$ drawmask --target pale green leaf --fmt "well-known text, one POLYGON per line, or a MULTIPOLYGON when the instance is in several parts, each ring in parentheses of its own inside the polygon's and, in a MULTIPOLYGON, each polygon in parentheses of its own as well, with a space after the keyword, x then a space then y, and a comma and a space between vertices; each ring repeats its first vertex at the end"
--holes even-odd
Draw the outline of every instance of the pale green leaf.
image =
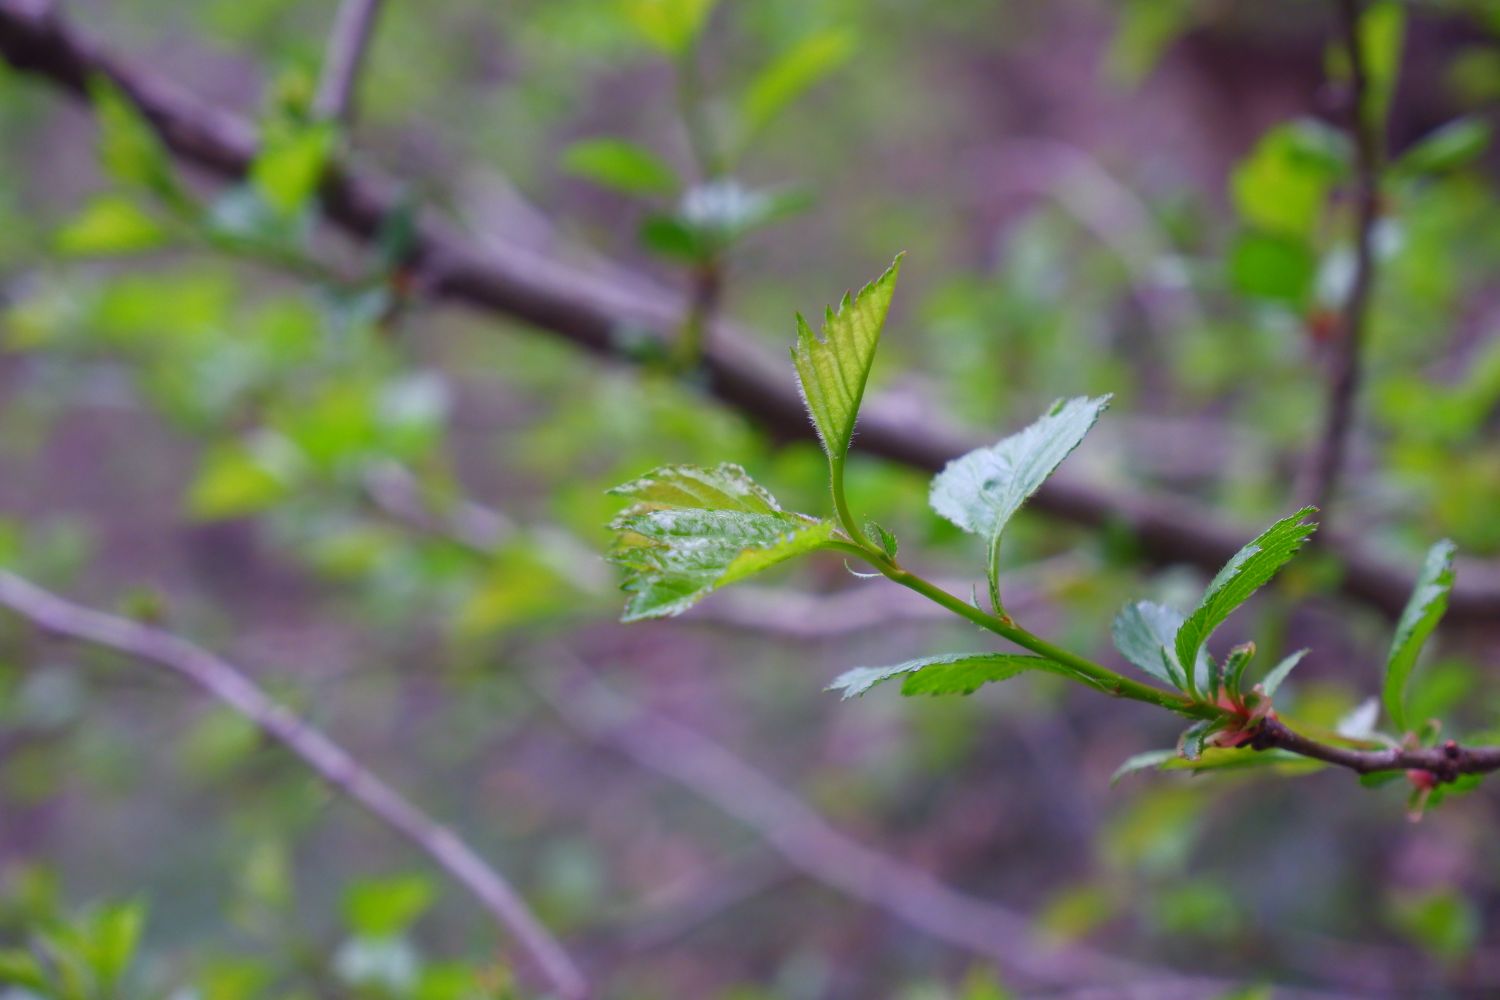
POLYGON ((419 875, 400 875, 384 878, 359 880, 346 891, 344 903, 345 918, 353 931, 365 937, 384 938, 404 933, 436 900, 437 892, 431 880, 419 875))
POLYGON ((1393 166, 1393 172, 1405 175, 1430 175, 1452 170, 1470 163, 1481 155, 1490 143, 1492 129, 1488 123, 1475 117, 1463 117, 1448 123, 1424 137, 1403 154, 1393 166))
POLYGON ((972 653, 968 654, 948 654, 915 659, 891 666, 854 668, 841 674, 827 689, 841 691, 844 699, 862 695, 879 684, 897 678, 903 679, 902 691, 903 695, 927 694, 931 695, 970 694, 985 684, 1002 681, 1028 671, 1069 672, 1052 661, 1038 656, 998 653, 972 653))
POLYGON ((1309 649, 1301 649, 1287 656, 1268 672, 1259 685, 1268 698, 1273 697, 1286 678, 1308 653, 1309 649))
POLYGON ((715 4, 715 0, 620 0, 620 7, 627 21, 652 45, 667 54, 677 56, 684 54, 694 44, 715 4))
POLYGON ((998 555, 1001 536, 1010 518, 1076 448, 1109 404, 1110 396, 1094 398, 1079 397, 1055 403, 1047 414, 1021 431, 989 447, 977 449, 949 462, 931 483, 930 503, 935 511, 964 530, 985 538, 988 543, 991 595, 998 607, 998 555))
POLYGON ((321 122, 297 127, 285 127, 269 130, 260 151, 250 167, 249 178, 251 186, 270 207, 283 216, 293 215, 304 209, 320 187, 338 135, 332 123, 321 122))
POLYGON ((1189 688, 1195 687, 1199 652, 1217 627, 1238 607, 1270 579, 1298 551, 1317 525, 1303 522, 1316 508, 1307 507, 1277 522, 1237 553, 1212 580, 1198 606, 1189 616, 1177 634, 1175 642, 1178 663, 1187 666, 1189 688))
POLYGON ((778 57, 755 78, 745 92, 740 111, 746 138, 760 130, 789 104, 844 63, 855 49, 854 33, 846 29, 836 28, 816 33, 800 41, 778 57))
POLYGON ((842 461, 848 447, 901 264, 900 255, 884 273, 853 297, 846 295, 837 312, 827 311, 821 338, 816 336, 800 314, 797 318, 799 334, 792 352, 803 396, 825 450, 831 461, 842 461))
MULTIPOLYGON (((1130 662, 1148 674, 1178 689, 1185 688, 1185 674, 1176 659, 1174 640, 1186 617, 1175 609, 1149 601, 1141 601, 1126 606, 1115 618, 1112 627, 1112 637, 1117 650, 1130 662)), ((1200 664, 1206 668, 1206 655, 1200 655, 1200 664)))
POLYGON ((103 78, 97 78, 90 82, 90 94, 99 131, 99 155, 106 173, 123 184, 145 188, 161 195, 174 196, 178 195, 178 186, 170 156, 157 133, 132 102, 112 84, 103 78))
POLYGON ((637 144, 614 138, 595 138, 573 144, 564 151, 561 162, 562 168, 569 173, 617 191, 633 195, 660 195, 674 192, 680 183, 676 172, 655 153, 637 144))
POLYGON ((1427 555, 1408 602, 1399 618, 1387 659, 1383 692, 1385 709, 1395 728, 1404 732, 1408 727, 1406 716, 1406 691, 1408 682, 1424 645, 1446 611, 1450 592, 1455 580, 1453 565, 1456 548, 1451 541, 1443 540, 1432 546, 1427 555))
POLYGON ((1148 751, 1136 754, 1128 758, 1115 770, 1110 779, 1111 787, 1128 775, 1144 770, 1155 770, 1177 757, 1177 751, 1173 749, 1148 751))
POLYGON ((662 467, 642 478, 609 491, 637 502, 611 522, 617 537, 609 558, 627 571, 623 589, 631 593, 623 621, 678 615, 714 590, 798 555, 827 546, 833 535, 832 523, 786 511, 738 466, 726 463, 711 469, 686 466, 662 467))
POLYGON ((1347 140, 1318 123, 1303 121, 1277 126, 1264 136, 1249 155, 1236 168, 1231 178, 1231 195, 1241 218, 1256 229, 1298 242, 1311 240, 1317 233, 1327 199, 1348 164, 1347 140))
POLYGON ((156 248, 167 242, 167 230, 133 199, 119 194, 106 194, 91 199, 79 213, 58 231, 55 237, 55 246, 59 253, 82 256, 128 254, 156 248))
POLYGON ((290 486, 285 477, 252 449, 235 443, 216 447, 205 455, 197 476, 190 487, 187 502, 188 513, 195 519, 206 520, 240 517, 260 512, 276 504, 288 495, 290 486))

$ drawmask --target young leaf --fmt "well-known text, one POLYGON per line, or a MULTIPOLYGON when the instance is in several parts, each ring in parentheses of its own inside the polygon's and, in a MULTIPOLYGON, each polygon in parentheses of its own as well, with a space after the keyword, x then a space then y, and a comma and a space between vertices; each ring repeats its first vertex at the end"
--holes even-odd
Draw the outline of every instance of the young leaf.
POLYGON ((1240 605, 1271 578, 1298 551, 1317 525, 1303 522, 1316 508, 1307 507, 1277 522, 1237 553, 1212 580, 1198 606, 1177 632, 1175 643, 1178 662, 1187 666, 1189 687, 1194 686, 1199 652, 1212 633, 1240 605))
POLYGON ((878 523, 872 520, 867 520, 865 526, 865 535, 867 539, 887 556, 893 559, 897 556, 899 549, 899 542, 893 533, 878 523))
POLYGON ((785 510, 737 465, 725 463, 711 469, 686 466, 665 467, 608 492, 638 501, 611 522, 617 537, 609 558, 627 571, 623 589, 631 593, 622 621, 678 615, 714 590, 798 555, 824 547, 831 539, 833 524, 785 510))
POLYGON ((821 338, 817 337, 799 313, 797 317, 798 339, 791 352, 804 399, 828 458, 835 462, 842 461, 848 449, 860 405, 901 264, 900 255, 884 273, 851 298, 847 294, 836 312, 830 309, 826 313, 821 338))
POLYGON ((105 171, 122 184, 142 187, 168 198, 178 194, 178 184, 170 156, 154 128, 119 89, 102 77, 90 82, 90 96, 99 130, 99 155, 105 171))
POLYGON ((105 194, 92 199, 81 212, 65 225, 55 236, 55 246, 60 253, 78 256, 128 254, 156 248, 167 242, 168 234, 163 225, 147 212, 132 198, 117 194, 105 194))
POLYGON ((1206 719, 1195 722, 1180 734, 1177 746, 1177 754, 1185 760, 1195 762, 1202 757, 1206 741, 1220 721, 1206 719))
POLYGON ((1244 672, 1256 653, 1256 645, 1252 642, 1247 642, 1232 649, 1224 664, 1222 674, 1222 689, 1234 697, 1238 697, 1244 672))
POLYGON ((919 695, 970 694, 985 684, 1005 680, 1031 670, 1066 672, 1060 665, 1041 657, 1027 655, 996 653, 973 653, 969 654, 948 654, 915 659, 888 667, 861 667, 847 671, 834 680, 827 690, 840 690, 844 699, 862 695, 880 683, 896 678, 903 678, 902 695, 919 695))
POLYGON ((1491 138, 1491 129, 1488 123, 1475 117, 1463 117, 1448 123, 1425 136, 1404 153, 1391 168, 1393 172, 1404 176, 1437 174, 1464 166, 1483 153, 1491 138))
POLYGON ((757 132, 800 95, 838 68, 853 53, 855 42, 852 32, 844 29, 830 29, 813 34, 799 42, 777 58, 756 77, 745 93, 740 108, 745 140, 757 132))
POLYGON ((1302 649, 1287 656, 1268 672, 1260 685, 1267 698, 1272 697, 1286 678, 1310 650, 1302 649))
POLYGON ((1408 602, 1399 618, 1387 660, 1383 693, 1385 709, 1395 727, 1404 733, 1408 728, 1406 713, 1406 686, 1423 646, 1445 612, 1454 580, 1453 562, 1456 548, 1451 541, 1443 540, 1431 546, 1408 602))
POLYGON ((716 0, 621 0, 621 11, 646 41, 666 54, 678 56, 683 55, 693 44, 701 32, 716 0))
POLYGON ((1336 731, 1339 736, 1352 740, 1369 740, 1377 737, 1375 726, 1379 716, 1380 704, 1378 699, 1372 697, 1367 699, 1341 717, 1336 726, 1336 731))
POLYGON ((1173 749, 1148 751, 1136 754, 1126 759, 1116 770, 1110 778, 1110 785, 1114 786, 1123 778, 1133 773, 1144 770, 1156 769, 1177 757, 1177 751, 1173 749))
POLYGON ((277 215, 290 216, 301 212, 316 194, 325 174, 337 140, 337 131, 331 122, 293 126, 283 122, 267 131, 262 147, 249 170, 250 185, 277 215))
POLYGON ((653 195, 670 194, 678 188, 679 180, 673 169, 651 150, 621 139, 597 138, 574 143, 564 151, 560 165, 567 172, 595 183, 631 195, 653 195))
POLYGON ((1075 449, 1108 405, 1110 396, 1091 398, 1081 397, 1057 401, 1047 414, 1026 428, 991 447, 977 449, 950 462, 931 482, 930 503, 935 511, 964 530, 982 536, 988 541, 991 599, 998 607, 997 559, 1001 535, 1010 518, 1075 449))
POLYGON ((1185 687, 1185 675, 1177 661, 1173 643, 1176 634, 1185 620, 1185 615, 1169 607, 1149 601, 1141 601, 1126 606, 1116 617, 1112 626, 1112 637, 1117 650, 1130 662, 1150 675, 1180 690, 1185 687))

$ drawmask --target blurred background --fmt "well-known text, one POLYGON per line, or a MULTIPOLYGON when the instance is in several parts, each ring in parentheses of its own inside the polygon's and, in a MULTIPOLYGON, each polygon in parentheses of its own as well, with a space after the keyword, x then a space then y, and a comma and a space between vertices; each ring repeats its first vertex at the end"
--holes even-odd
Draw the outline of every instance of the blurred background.
MULTIPOLYGON (((604 997, 784 1000, 1062 995, 1476 997, 1500 995, 1500 814, 1485 788, 1408 823, 1403 785, 1367 790, 1349 774, 1109 777, 1130 754, 1173 745, 1178 727, 1162 713, 1036 676, 953 699, 901 699, 893 689, 845 703, 822 689, 845 668, 976 646, 973 630, 821 556, 723 593, 678 620, 621 626, 604 490, 665 462, 739 462, 794 510, 825 511, 827 470, 816 445, 724 402, 652 333, 688 342, 724 318, 786 377, 795 312, 813 316, 908 252, 872 385, 896 423, 998 439, 1062 396, 1114 393, 1114 407, 1067 469, 1101 491, 1196 503, 1250 536, 1299 504, 1293 484, 1320 427, 1354 262, 1344 61, 1332 1, 1061 0, 1054 2, 455 0, 384 3, 348 106, 319 105, 335 0, 72 0, 54 6, 68 31, 128 66, 259 126, 265 139, 247 180, 228 179, 164 153, 124 88, 95 79, 92 110, 27 62, 43 50, 5 24, 45 5, 0 2, 0 180, 0 564, 78 602, 157 623, 222 654, 466 839, 510 878, 604 997), (605 359, 521 309, 454 304, 414 253, 423 212, 565 296, 586 275, 593 301, 650 301, 665 326, 620 322, 605 359), (393 179, 369 240, 322 219, 315 191, 330 160, 393 179)), ((43 932, 63 954, 140 917, 142 937, 119 996, 456 998, 546 995, 546 988, 468 895, 241 718, 154 666, 50 636, 0 611, 0 936, 18 946, 43 932)), ((1388 158, 1356 424, 1335 514, 1340 532, 1409 572, 1440 536, 1479 566, 1500 556, 1500 213, 1487 129, 1500 93, 1500 3, 1429 0, 1368 9, 1388 158)), ((1162 560, 1115 518, 1090 527, 1029 510, 1006 537, 1009 604, 1031 628, 1118 667, 1107 626, 1127 599, 1191 603, 1213 569, 1162 560)), ((1267 659, 1313 647, 1284 695, 1298 718, 1330 726, 1378 689, 1390 613, 1337 592, 1337 562, 1310 553, 1230 624, 1267 659)), ((964 592, 983 575, 983 553, 926 507, 927 471, 857 452, 850 495, 903 540, 902 557, 964 592)), ((1464 739, 1497 725, 1500 616, 1473 613, 1446 624, 1417 683, 1417 711, 1464 739)))

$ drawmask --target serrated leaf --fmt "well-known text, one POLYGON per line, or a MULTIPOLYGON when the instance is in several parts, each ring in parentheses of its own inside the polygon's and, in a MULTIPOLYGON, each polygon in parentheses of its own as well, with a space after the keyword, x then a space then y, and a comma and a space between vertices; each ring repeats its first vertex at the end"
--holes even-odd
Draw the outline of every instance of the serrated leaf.
POLYGON ((891 559, 895 559, 899 550, 899 542, 892 532, 873 520, 867 520, 865 526, 865 537, 891 559))
POLYGON ((1455 577, 1453 564, 1456 548, 1451 541, 1441 540, 1430 548, 1416 582, 1412 594, 1398 621, 1388 655, 1383 690, 1385 709, 1395 728, 1403 732, 1408 728, 1406 716, 1406 687, 1423 647, 1445 612, 1455 577))
POLYGON ((992 603, 998 604, 997 560, 1001 536, 1010 518, 1076 448, 1109 404, 1110 396, 1094 398, 1080 397, 1055 402, 1047 414, 1021 431, 989 447, 977 449, 949 462, 931 483, 930 503, 935 511, 964 530, 987 539, 992 603))
POLYGON ((1260 684, 1267 698, 1273 697, 1282 683, 1307 654, 1310 650, 1304 648, 1293 653, 1284 658, 1274 667, 1267 674, 1260 684))
POLYGON ((1237 553, 1212 580, 1198 606, 1189 616, 1176 635, 1175 646, 1178 662, 1187 667, 1189 688, 1195 686, 1197 673, 1194 669, 1201 649, 1217 627, 1238 607, 1270 579, 1298 551, 1317 525, 1303 522, 1316 508, 1307 507, 1277 522, 1237 553))
POLYGON ((1177 754, 1185 760, 1196 762, 1201 758, 1206 740, 1220 720, 1211 720, 1205 719, 1192 724, 1179 735, 1177 746, 1177 754))
POLYGON ((821 337, 816 336, 801 315, 797 315, 798 338, 792 352, 804 400, 829 460, 840 463, 847 452, 881 332, 893 294, 902 259, 899 255, 887 270, 853 297, 846 295, 837 312, 827 310, 821 337))
POLYGON ((1256 645, 1252 642, 1234 647, 1224 662, 1222 677, 1222 689, 1237 697, 1241 690, 1241 682, 1246 669, 1256 653, 1256 645))
POLYGON ((1157 769, 1177 756, 1177 751, 1173 749, 1148 751, 1136 754, 1126 759, 1116 770, 1109 779, 1112 787, 1127 775, 1144 770, 1157 769))
POLYGON ((1174 609, 1148 600, 1126 605, 1115 618, 1112 627, 1112 637, 1117 650, 1130 662, 1148 674, 1180 690, 1186 687, 1185 675, 1176 659, 1174 639, 1187 616, 1174 609))
POLYGON ((832 523, 785 510, 739 466, 726 463, 710 469, 687 466, 664 467, 608 492, 638 501, 611 522, 617 537, 609 558, 627 571, 623 589, 631 593, 623 621, 678 615, 714 590, 798 555, 826 546, 833 534, 832 523))
POLYGON ((985 684, 1005 680, 1028 671, 1068 672, 1051 660, 1036 656, 998 653, 972 653, 967 654, 947 654, 915 659, 891 666, 854 668, 842 674, 829 685, 828 690, 840 690, 844 699, 862 695, 879 684, 897 678, 903 678, 902 695, 970 694, 985 684))
POLYGON ((674 170, 651 150, 625 140, 613 138, 595 138, 573 144, 564 151, 561 161, 562 168, 569 173, 623 193, 634 195, 651 195, 670 194, 678 188, 679 180, 674 170))
POLYGON ((799 96, 835 70, 852 54, 855 44, 854 34, 847 29, 835 28, 816 33, 800 41, 778 57, 755 78, 745 92, 740 110, 746 139, 757 132, 799 96))

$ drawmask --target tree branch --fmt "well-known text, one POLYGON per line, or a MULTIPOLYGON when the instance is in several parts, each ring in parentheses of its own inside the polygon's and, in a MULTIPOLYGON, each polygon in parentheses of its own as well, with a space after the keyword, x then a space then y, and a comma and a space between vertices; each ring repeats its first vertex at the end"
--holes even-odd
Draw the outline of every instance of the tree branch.
POLYGON ((1330 371, 1321 438, 1310 455, 1304 475, 1307 485, 1303 493, 1309 503, 1319 508, 1325 526, 1347 461, 1347 452, 1361 379, 1363 345, 1366 338, 1368 310, 1376 275, 1374 232, 1380 211, 1381 124, 1372 105, 1366 61, 1359 29, 1362 0, 1337 0, 1339 30, 1348 58, 1350 75, 1349 128, 1355 153, 1355 267, 1350 289, 1344 302, 1330 371))
POLYGON ((1439 781, 1450 781, 1459 775, 1491 773, 1500 770, 1500 747, 1461 748, 1453 739, 1438 747, 1418 749, 1391 748, 1377 751, 1354 750, 1322 743, 1292 731, 1278 719, 1270 718, 1261 725, 1251 746, 1258 750, 1278 748, 1364 774, 1400 770, 1426 771, 1439 781))
POLYGON ((166 667, 243 716, 298 757, 337 792, 353 800, 425 854, 478 902, 515 940, 562 1000, 583 1000, 589 993, 584 977, 560 944, 541 924, 509 882, 450 829, 436 822, 321 732, 277 702, 232 664, 172 633, 70 603, 6 571, 0 570, 0 604, 50 632, 96 644, 166 667))
MULTIPOLYGON (((476 245, 428 212, 418 224, 413 256, 433 295, 540 327, 596 354, 618 360, 639 361, 638 339, 643 330, 665 343, 683 315, 675 297, 638 278, 601 279, 564 263, 491 241, 476 245)), ((86 100, 88 79, 97 73, 113 82, 159 131, 167 145, 183 160, 226 177, 240 178, 257 152, 257 132, 240 117, 204 105, 144 68, 130 66, 107 56, 35 0, 0 0, 0 55, 18 69, 47 79, 86 100)), ((1149 561, 1188 564, 1212 573, 1232 556, 1251 533, 1188 502, 1100 488, 1064 473, 1049 480, 1031 502, 1038 511, 1091 529, 1107 526, 1128 531, 1149 561)), ((703 353, 701 373, 708 391, 782 438, 804 439, 812 433, 796 390, 780 365, 769 361, 744 333, 720 321, 703 353)), ((933 472, 978 443, 932 419, 930 408, 897 407, 877 401, 864 407, 858 441, 861 451, 933 472)), ((369 240, 400 202, 396 186, 370 173, 336 165, 324 183, 325 218, 354 238, 369 240)), ((1395 617, 1411 591, 1411 575, 1348 539, 1333 539, 1325 547, 1343 562, 1342 593, 1395 617)), ((1500 618, 1500 569, 1478 564, 1464 565, 1450 603, 1448 621, 1492 622, 1500 618)))
POLYGON ((324 120, 350 122, 354 116, 356 86, 382 5, 382 0, 342 0, 337 12, 325 56, 322 74, 313 104, 314 113, 324 120))

